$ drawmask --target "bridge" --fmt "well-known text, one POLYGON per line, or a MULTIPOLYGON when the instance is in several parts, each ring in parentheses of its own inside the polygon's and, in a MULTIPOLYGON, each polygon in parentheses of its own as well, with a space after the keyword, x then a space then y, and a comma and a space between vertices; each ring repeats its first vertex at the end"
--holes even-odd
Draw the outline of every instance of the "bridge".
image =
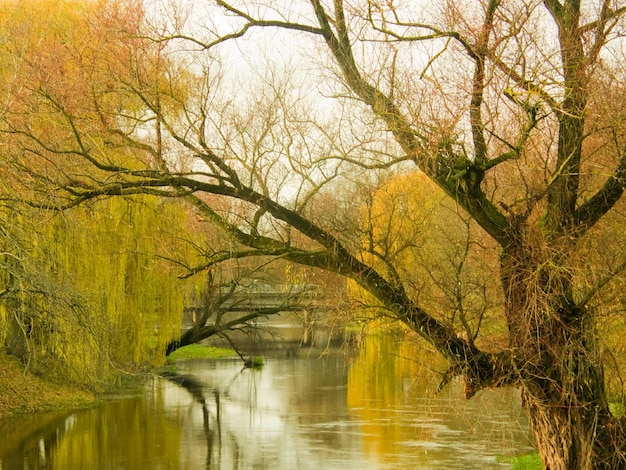
POLYGON ((216 288, 210 294, 206 292, 199 293, 193 292, 187 296, 184 309, 184 313, 194 318, 207 307, 206 303, 212 300, 216 303, 214 308, 222 312, 237 312, 242 313, 263 310, 279 310, 283 307, 285 311, 318 309, 323 307, 323 293, 318 285, 302 284, 269 284, 253 283, 249 285, 216 288))
POLYGON ((241 285, 226 287, 214 287, 211 292, 191 292, 186 296, 182 328, 191 328, 208 308, 214 308, 209 321, 218 321, 223 324, 244 317, 248 314, 266 310, 269 314, 244 322, 255 327, 255 334, 251 336, 242 331, 229 331, 230 343, 220 337, 215 336, 210 339, 210 344, 230 348, 234 342, 240 349, 264 351, 273 348, 289 350, 303 346, 310 346, 314 344, 328 345, 330 341, 343 341, 344 330, 327 326, 323 319, 330 309, 329 300, 319 286, 310 284, 252 283, 247 285, 241 285), (206 304, 211 301, 216 303, 211 307, 206 304))

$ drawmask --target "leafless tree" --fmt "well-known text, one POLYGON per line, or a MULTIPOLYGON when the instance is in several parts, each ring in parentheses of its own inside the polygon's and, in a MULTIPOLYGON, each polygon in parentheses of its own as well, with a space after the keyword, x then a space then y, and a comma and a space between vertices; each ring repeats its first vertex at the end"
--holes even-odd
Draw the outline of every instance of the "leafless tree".
MULTIPOLYGON (((302 311, 312 307, 308 301, 316 292, 312 292, 312 286, 305 285, 270 283, 259 283, 259 278, 253 277, 254 271, 260 270, 264 263, 245 275, 239 275, 225 282, 220 282, 210 268, 206 272, 206 283, 199 291, 192 291, 186 300, 187 316, 191 317, 191 326, 187 328, 177 337, 171 340, 166 346, 166 356, 182 347, 200 342, 211 337, 219 337, 225 339, 235 350, 245 362, 244 354, 230 337, 235 332, 242 332, 249 336, 264 334, 273 335, 272 329, 258 325, 258 321, 273 315, 302 311)), ((192 271, 187 276, 193 275, 192 271)))

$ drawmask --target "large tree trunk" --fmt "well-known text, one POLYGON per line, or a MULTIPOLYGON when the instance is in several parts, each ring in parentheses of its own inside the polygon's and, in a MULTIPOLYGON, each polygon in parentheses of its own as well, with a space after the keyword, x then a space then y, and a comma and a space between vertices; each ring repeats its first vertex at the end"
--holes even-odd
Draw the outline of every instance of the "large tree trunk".
POLYGON ((518 379, 522 389, 523 405, 528 414, 545 468, 550 470, 583 469, 626 469, 626 423, 610 415, 606 396, 602 360, 597 347, 597 336, 592 316, 585 306, 578 305, 573 301, 572 271, 563 267, 568 257, 564 250, 556 250, 554 242, 546 250, 521 244, 506 250, 502 258, 503 277, 510 336, 510 345, 514 353, 518 379))
POLYGON ((534 353, 535 360, 523 363, 521 373, 523 405, 528 414, 545 467, 552 470, 579 469, 611 469, 626 468, 624 455, 620 455, 620 447, 624 446, 624 431, 614 434, 619 422, 611 416, 606 398, 601 360, 588 338, 590 330, 554 323, 552 334, 546 334, 542 339, 527 344, 527 349, 530 354, 534 353), (620 440, 614 439, 622 435, 620 440))
POLYGON ((542 460, 546 469, 555 470, 583 469, 588 470, 613 470, 626 468, 625 460, 624 424, 610 415, 606 407, 594 406, 593 404, 578 402, 578 396, 564 397, 569 403, 555 403, 532 396, 525 387, 522 394, 524 407, 528 414, 542 460))

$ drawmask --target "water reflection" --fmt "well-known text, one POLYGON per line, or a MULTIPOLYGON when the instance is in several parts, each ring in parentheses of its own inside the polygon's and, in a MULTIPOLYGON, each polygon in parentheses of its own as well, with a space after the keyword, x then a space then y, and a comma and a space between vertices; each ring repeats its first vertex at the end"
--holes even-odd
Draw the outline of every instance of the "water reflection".
POLYGON ((463 399, 460 385, 449 387, 439 394, 434 393, 437 384, 424 366, 402 358, 416 356, 409 345, 392 345, 385 341, 372 339, 352 361, 340 353, 321 357, 303 354, 296 358, 268 358, 263 370, 243 369, 238 361, 197 361, 185 363, 178 375, 167 379, 155 378, 144 397, 127 399, 64 415, 48 415, 0 424, 0 435, 14 437, 0 441, 0 469, 42 468, 63 469, 291 469, 305 469, 507 468, 494 457, 529 450, 527 425, 521 415, 516 393, 486 392, 468 402, 463 399))
POLYGON ((462 384, 454 383, 437 393, 441 376, 438 372, 446 369, 439 356, 424 349, 419 343, 389 341, 389 337, 370 337, 362 347, 359 357, 349 372, 348 405, 350 410, 361 418, 367 450, 382 468, 407 468, 412 465, 418 468, 499 468, 494 457, 532 451, 527 421, 521 410, 518 393, 514 390, 485 391, 468 401, 464 397, 462 384))

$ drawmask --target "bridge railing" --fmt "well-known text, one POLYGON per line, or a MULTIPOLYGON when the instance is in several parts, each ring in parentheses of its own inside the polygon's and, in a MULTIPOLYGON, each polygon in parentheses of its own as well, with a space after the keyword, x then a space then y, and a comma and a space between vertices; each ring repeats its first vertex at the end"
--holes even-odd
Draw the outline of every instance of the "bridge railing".
MULTIPOLYGON (((311 306, 323 296, 322 292, 319 286, 311 284, 300 284, 274 283, 270 284, 254 282, 248 285, 238 285, 234 287, 218 287, 212 294, 213 300, 218 296, 223 300, 217 307, 233 311, 248 311, 271 308, 279 308, 283 306, 290 306, 301 305, 302 307, 311 306)), ((205 307, 206 291, 191 290, 184 298, 185 311, 197 311, 205 307)))

